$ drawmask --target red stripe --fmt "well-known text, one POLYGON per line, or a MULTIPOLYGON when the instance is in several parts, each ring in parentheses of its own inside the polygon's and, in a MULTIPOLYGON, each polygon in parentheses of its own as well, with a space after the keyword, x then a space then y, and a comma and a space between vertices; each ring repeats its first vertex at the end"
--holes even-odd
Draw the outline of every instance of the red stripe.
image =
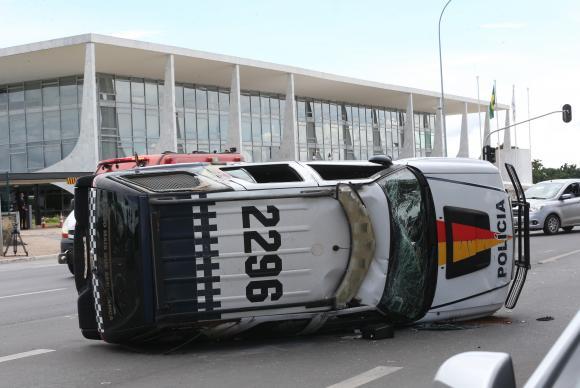
POLYGON ((437 230, 438 242, 444 242, 446 241, 446 237, 445 222, 442 220, 437 220, 437 230))
POLYGON ((454 241, 468 241, 482 239, 495 239, 495 233, 489 230, 476 227, 475 226, 452 223, 452 233, 454 241))

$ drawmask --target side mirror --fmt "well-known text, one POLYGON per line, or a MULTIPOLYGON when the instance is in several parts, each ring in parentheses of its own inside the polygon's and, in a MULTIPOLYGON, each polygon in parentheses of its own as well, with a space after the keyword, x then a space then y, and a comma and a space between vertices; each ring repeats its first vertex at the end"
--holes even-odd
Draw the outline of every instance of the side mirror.
POLYGON ((515 388, 515 377, 511 357, 508 353, 486 352, 466 352, 454 356, 445 361, 439 369, 435 377, 433 387, 449 387, 453 388, 457 387, 488 388, 515 388))
POLYGON ((568 193, 566 194, 561 195, 559 199, 561 200, 565 200, 570 199, 574 197, 573 194, 568 193))

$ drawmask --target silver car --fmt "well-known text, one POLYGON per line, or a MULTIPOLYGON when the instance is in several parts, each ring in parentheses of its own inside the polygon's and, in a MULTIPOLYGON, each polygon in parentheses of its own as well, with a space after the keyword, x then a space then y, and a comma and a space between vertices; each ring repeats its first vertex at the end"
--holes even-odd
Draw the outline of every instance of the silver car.
POLYGON ((570 232, 574 226, 580 225, 580 179, 558 179, 554 180, 540 182, 532 186, 525 192, 526 198, 530 204, 529 226, 531 230, 542 230, 547 234, 556 234, 561 227, 565 232, 570 232))

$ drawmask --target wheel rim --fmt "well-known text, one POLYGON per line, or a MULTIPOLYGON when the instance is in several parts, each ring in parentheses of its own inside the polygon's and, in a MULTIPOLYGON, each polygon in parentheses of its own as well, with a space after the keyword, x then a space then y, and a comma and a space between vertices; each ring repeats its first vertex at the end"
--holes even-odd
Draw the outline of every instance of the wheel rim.
POLYGON ((557 232, 559 228, 559 224, 558 219, 554 217, 550 217, 548 221, 548 227, 549 231, 553 233, 557 232))

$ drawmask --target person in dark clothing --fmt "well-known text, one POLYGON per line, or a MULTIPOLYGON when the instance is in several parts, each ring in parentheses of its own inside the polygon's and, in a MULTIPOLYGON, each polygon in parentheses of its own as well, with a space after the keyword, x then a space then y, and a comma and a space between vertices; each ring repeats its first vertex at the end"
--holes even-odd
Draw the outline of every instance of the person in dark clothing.
POLYGON ((27 229, 27 211, 28 211, 24 193, 20 193, 20 196, 18 197, 17 204, 17 208, 19 213, 20 221, 20 228, 23 229, 27 229))

